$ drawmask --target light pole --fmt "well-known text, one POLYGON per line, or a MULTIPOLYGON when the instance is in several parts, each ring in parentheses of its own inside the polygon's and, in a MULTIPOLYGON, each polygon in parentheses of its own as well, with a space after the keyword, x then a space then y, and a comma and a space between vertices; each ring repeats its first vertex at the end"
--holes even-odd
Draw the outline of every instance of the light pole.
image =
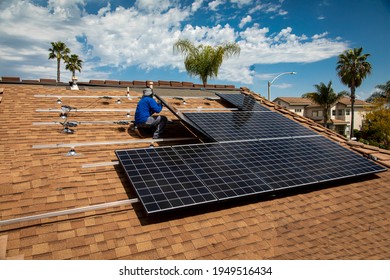
POLYGON ((275 80, 281 76, 286 74, 290 74, 294 75, 298 73, 296 72, 284 72, 279 74, 271 81, 272 82, 268 81, 268 100, 271 101, 270 98, 270 88, 272 84, 275 80))

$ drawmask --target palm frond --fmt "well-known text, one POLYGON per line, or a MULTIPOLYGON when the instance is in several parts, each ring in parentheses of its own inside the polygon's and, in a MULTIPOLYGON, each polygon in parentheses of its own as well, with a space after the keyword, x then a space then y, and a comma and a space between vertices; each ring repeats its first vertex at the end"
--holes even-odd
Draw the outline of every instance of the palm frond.
POLYGON ((215 47, 208 45, 201 45, 195 46, 192 42, 187 39, 179 40, 173 45, 173 51, 181 53, 185 56, 184 63, 187 73, 191 76, 199 76, 205 86, 206 86, 208 78, 213 78, 218 76, 218 71, 222 64, 224 59, 240 53, 240 47, 235 43, 225 43, 224 45, 215 47))

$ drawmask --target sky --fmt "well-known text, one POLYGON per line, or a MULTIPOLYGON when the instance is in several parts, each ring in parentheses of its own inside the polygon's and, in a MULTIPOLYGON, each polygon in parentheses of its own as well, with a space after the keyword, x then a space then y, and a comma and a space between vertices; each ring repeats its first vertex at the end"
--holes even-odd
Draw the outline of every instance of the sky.
MULTIPOLYGON (((180 39, 189 39, 197 45, 202 44, 215 46, 230 42, 236 42, 241 48, 241 55, 224 60, 217 78, 208 80, 209 84, 225 84, 248 87, 255 92, 267 97, 267 82, 273 80, 278 74, 297 71, 296 75, 285 74, 278 77, 271 86, 271 99, 284 96, 300 96, 305 93, 315 91, 314 84, 333 82, 334 91, 350 90, 338 79, 336 68, 338 55, 348 49, 363 47, 363 53, 369 53, 368 61, 372 66, 372 74, 367 77, 356 92, 358 98, 365 99, 375 91, 376 85, 383 84, 390 80, 390 0, 191 0, 48 0, 0 0, 0 76, 18 76, 22 79, 56 78, 56 61, 47 59, 51 42, 62 41, 70 48, 72 54, 77 54, 83 61, 81 73, 77 73, 79 80, 87 82, 92 79, 109 80, 145 80, 186 81, 201 84, 200 78, 187 75, 184 66, 184 58, 181 54, 173 52, 173 44, 180 39)), ((61 81, 71 80, 71 72, 65 69, 62 62, 61 81)))

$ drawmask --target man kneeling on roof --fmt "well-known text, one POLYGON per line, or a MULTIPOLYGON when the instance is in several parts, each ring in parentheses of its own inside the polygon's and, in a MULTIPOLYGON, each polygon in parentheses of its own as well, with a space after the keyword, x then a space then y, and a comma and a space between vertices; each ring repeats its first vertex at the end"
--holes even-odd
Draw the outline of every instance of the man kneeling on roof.
POLYGON ((143 90, 143 95, 140 101, 138 102, 135 114, 135 123, 136 127, 141 128, 155 128, 153 136, 154 139, 160 138, 161 135, 165 127, 168 119, 164 116, 158 115, 160 116, 151 116, 155 113, 160 113, 163 107, 162 103, 156 101, 153 97, 154 94, 151 88, 148 87, 143 90))

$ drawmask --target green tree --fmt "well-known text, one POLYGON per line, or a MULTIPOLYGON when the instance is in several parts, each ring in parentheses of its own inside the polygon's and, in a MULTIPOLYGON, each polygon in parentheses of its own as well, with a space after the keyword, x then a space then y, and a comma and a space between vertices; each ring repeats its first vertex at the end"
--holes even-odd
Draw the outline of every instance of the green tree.
POLYGON ((351 119, 350 138, 354 137, 353 136, 354 118, 354 107, 356 96, 355 94, 356 88, 360 86, 367 75, 371 73, 371 64, 366 60, 371 54, 362 54, 363 48, 355 48, 353 49, 347 50, 343 53, 339 55, 336 69, 340 78, 342 83, 346 85, 350 88, 351 108, 351 119))
POLYGON ((208 78, 214 78, 218 76, 218 71, 222 64, 223 60, 230 57, 234 55, 239 55, 241 49, 237 43, 225 43, 224 45, 215 47, 208 45, 203 45, 195 46, 193 43, 186 39, 176 41, 173 47, 174 51, 180 52, 185 55, 185 60, 184 62, 187 73, 191 76, 199 76, 204 86, 206 86, 208 78))
POLYGON ((323 83, 317 84, 313 86, 316 88, 316 92, 312 92, 308 93, 302 95, 303 98, 307 98, 311 100, 319 105, 323 107, 323 115, 324 127, 326 127, 327 123, 329 120, 330 110, 333 105, 339 101, 343 97, 348 95, 348 92, 344 91, 341 92, 336 94, 333 89, 332 86, 332 82, 330 81, 327 86, 323 83))
POLYGON ((71 54, 73 55, 67 57, 65 61, 66 65, 65 66, 66 70, 70 70, 72 73, 72 78, 75 77, 75 72, 77 71, 81 72, 83 60, 79 59, 78 55, 74 54, 71 54))
POLYGON ((381 107, 379 109, 369 112, 365 117, 365 122, 362 130, 362 134, 363 138, 369 142, 370 144, 377 145, 381 147, 386 149, 390 149, 390 109, 385 108, 381 107))
POLYGON ((61 59, 66 60, 70 51, 66 44, 60 41, 56 42, 51 42, 52 48, 49 48, 49 59, 56 59, 57 61, 57 82, 60 82, 60 65, 61 59))

